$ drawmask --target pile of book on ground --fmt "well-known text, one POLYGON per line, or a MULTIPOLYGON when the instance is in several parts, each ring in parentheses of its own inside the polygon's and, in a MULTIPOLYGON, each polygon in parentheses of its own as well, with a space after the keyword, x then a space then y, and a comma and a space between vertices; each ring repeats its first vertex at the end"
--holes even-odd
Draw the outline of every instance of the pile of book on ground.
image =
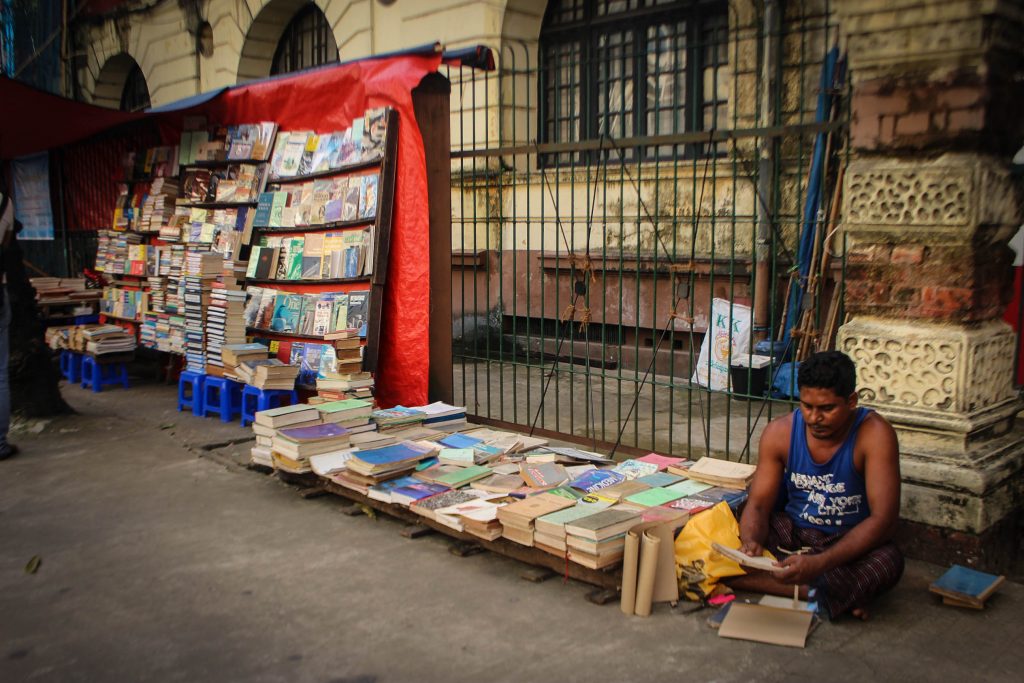
POLYGON ((374 500, 406 508, 447 527, 488 540, 502 538, 555 555, 594 570, 621 565, 625 553, 627 532, 640 524, 669 521, 681 526, 687 517, 724 501, 735 509, 744 499, 755 466, 710 458, 693 461, 653 454, 616 463, 604 455, 576 448, 550 445, 546 439, 465 424, 465 408, 438 403, 417 407, 374 410, 368 401, 350 399, 284 407, 258 413, 253 427, 258 442, 252 453, 252 462, 295 474, 312 472, 338 486, 374 500))

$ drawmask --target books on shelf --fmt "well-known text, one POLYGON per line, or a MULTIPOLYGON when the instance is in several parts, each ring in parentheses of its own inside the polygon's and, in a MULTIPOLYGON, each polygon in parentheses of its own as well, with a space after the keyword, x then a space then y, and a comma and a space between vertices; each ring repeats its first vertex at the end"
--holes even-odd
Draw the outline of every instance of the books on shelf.
POLYGON ((350 127, 342 131, 329 131, 319 134, 308 131, 282 131, 278 133, 270 164, 272 176, 275 180, 338 170, 351 166, 379 161, 383 157, 389 112, 389 108, 376 108, 364 112, 363 116, 355 119, 350 127))

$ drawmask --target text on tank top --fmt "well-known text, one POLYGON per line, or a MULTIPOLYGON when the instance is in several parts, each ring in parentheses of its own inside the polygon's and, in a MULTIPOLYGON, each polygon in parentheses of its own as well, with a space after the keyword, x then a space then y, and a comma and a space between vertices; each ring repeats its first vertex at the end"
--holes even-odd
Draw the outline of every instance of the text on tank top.
POLYGON ((794 412, 790 448, 785 474, 785 481, 788 497, 785 510, 798 526, 817 529, 827 533, 846 532, 870 515, 863 475, 855 469, 854 447, 859 429, 863 421, 871 411, 862 407, 857 409, 853 425, 842 444, 827 462, 821 464, 814 462, 807 445, 805 422, 799 409, 794 412))

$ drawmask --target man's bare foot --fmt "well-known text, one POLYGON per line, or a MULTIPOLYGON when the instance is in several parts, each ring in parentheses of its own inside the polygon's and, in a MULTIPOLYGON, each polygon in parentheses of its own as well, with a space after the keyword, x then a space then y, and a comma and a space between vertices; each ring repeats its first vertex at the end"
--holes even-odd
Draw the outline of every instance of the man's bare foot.
POLYGON ((857 607, 859 608, 853 608, 851 611, 852 616, 859 619, 866 622, 869 618, 869 612, 864 608, 857 607))

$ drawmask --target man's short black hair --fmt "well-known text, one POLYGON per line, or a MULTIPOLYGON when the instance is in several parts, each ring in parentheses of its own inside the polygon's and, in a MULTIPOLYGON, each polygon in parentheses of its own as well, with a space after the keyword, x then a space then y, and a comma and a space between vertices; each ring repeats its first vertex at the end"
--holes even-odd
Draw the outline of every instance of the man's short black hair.
POLYGON ((839 396, 846 397, 851 395, 856 390, 856 370, 853 361, 845 354, 839 351, 824 351, 812 355, 800 364, 798 374, 798 388, 818 388, 831 390, 839 396))

